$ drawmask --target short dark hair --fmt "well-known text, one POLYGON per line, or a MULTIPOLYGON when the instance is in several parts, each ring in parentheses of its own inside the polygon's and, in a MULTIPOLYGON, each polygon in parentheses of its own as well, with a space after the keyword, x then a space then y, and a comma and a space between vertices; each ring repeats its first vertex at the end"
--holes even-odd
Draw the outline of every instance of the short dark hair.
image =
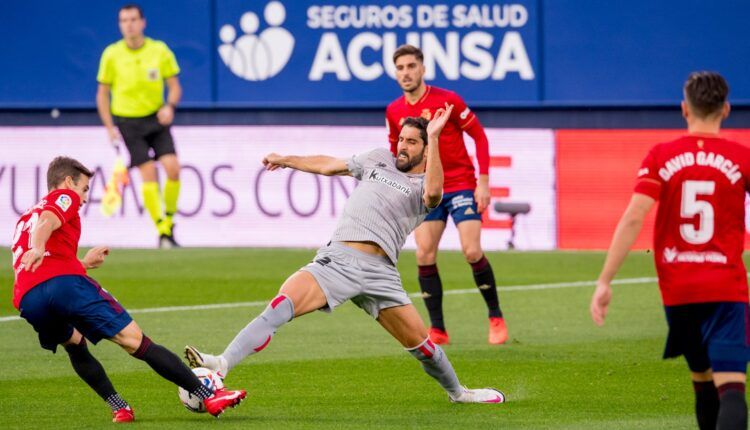
POLYGON ((410 126, 419 130, 420 136, 425 146, 428 144, 427 133, 427 126, 429 121, 424 118, 420 117, 406 117, 403 122, 402 127, 410 126))
POLYGON ((68 176, 72 177, 73 181, 77 183, 81 176, 84 175, 90 178, 95 174, 78 161, 72 158, 63 156, 58 156, 52 160, 48 167, 47 174, 47 181, 48 191, 52 190, 65 180, 68 176))
POLYGON ((698 71, 690 74, 684 86, 685 99, 693 109, 697 116, 704 118, 719 113, 727 100, 729 89, 727 82, 719 73, 707 71, 698 71))
POLYGON ((424 63, 424 56, 422 51, 418 48, 412 45, 404 44, 397 48, 393 55, 393 59, 394 65, 398 58, 405 55, 414 55, 419 62, 424 63))
POLYGON ((129 3, 124 5, 119 9, 118 13, 124 10, 128 10, 133 9, 137 10, 140 18, 144 18, 144 14, 142 8, 137 4, 133 3, 129 3))

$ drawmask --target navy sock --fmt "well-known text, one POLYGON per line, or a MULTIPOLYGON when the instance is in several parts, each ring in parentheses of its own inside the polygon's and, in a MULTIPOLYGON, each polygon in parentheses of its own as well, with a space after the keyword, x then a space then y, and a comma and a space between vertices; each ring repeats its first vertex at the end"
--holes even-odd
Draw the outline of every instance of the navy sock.
POLYGON ((470 264, 472 269, 475 282, 485 302, 488 309, 488 316, 502 318, 503 315, 499 305, 499 302, 494 275, 491 265, 483 254, 481 259, 476 262, 470 264))
POLYGON ((123 404, 127 407, 127 404, 116 392, 103 367, 99 361, 89 352, 85 338, 82 338, 81 342, 76 345, 66 345, 65 349, 68 354, 71 364, 78 376, 85 382, 104 400, 115 410, 114 406, 108 400, 114 396, 123 404))
POLYGON ((717 430, 746 430, 748 425, 747 406, 745 398, 745 384, 740 382, 734 383, 727 383, 718 387, 720 403, 717 424, 717 430))
POLYGON ((432 327, 445 331, 445 327, 442 307, 443 289, 436 263, 431 265, 422 265, 418 266, 419 276, 418 278, 423 299, 429 315, 432 327))
POLYGON ((144 334, 140 347, 132 355, 136 358, 144 361, 162 377, 183 388, 190 393, 202 399, 210 397, 213 393, 202 384, 196 376, 179 358, 179 357, 164 347, 154 343, 144 334))
POLYGON ((719 395, 713 381, 701 382, 692 381, 695 394, 695 411, 698 424, 700 430, 715 430, 716 426, 719 409, 719 395))

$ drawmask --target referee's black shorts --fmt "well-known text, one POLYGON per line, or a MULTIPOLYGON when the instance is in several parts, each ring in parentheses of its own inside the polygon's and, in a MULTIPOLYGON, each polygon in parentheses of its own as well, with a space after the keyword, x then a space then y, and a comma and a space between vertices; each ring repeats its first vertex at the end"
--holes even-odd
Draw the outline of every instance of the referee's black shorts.
POLYGON ((128 150, 130 154, 130 163, 131 167, 136 167, 149 161, 159 159, 161 156, 169 154, 176 154, 174 143, 169 126, 164 126, 159 123, 155 114, 144 117, 133 118, 121 117, 114 117, 114 121, 118 128, 128 150))

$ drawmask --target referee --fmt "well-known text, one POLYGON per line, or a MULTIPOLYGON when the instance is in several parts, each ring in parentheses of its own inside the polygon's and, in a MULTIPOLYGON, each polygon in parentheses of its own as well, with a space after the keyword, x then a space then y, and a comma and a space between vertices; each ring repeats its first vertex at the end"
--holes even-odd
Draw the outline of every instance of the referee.
POLYGON ((98 75, 97 107, 99 115, 114 146, 122 139, 130 153, 131 167, 138 167, 142 180, 143 202, 159 233, 159 248, 179 247, 173 236, 173 217, 176 212, 180 186, 179 175, 180 167, 170 129, 176 106, 183 93, 177 76, 180 71, 174 55, 165 43, 144 36, 146 21, 141 8, 134 4, 128 4, 119 9, 119 26, 123 39, 108 46, 102 54, 98 75), (155 160, 162 164, 167 176, 162 199, 159 187, 155 160), (164 81, 168 87, 166 104, 164 100, 164 81))

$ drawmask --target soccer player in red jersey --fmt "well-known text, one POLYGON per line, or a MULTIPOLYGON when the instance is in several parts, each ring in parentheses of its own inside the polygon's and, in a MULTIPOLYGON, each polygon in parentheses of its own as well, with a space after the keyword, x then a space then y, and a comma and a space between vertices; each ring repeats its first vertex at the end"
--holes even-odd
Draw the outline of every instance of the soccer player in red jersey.
POLYGON ((750 148, 719 137, 721 123, 729 114, 727 82, 718 73, 697 72, 690 75, 685 85, 682 113, 688 124, 688 134, 676 140, 654 146, 643 161, 632 198, 615 231, 590 307, 592 318, 599 325, 603 325, 612 295, 611 282, 637 237, 647 214, 659 200, 654 239, 654 256, 669 329, 664 358, 684 356, 690 369, 696 398, 695 408, 699 429, 747 429, 747 407, 745 399, 746 369, 750 354, 750 333, 747 273, 742 259, 745 231, 745 198, 750 186, 750 148))
POLYGON ((440 137, 440 155, 444 171, 444 193, 441 205, 432 211, 414 233, 417 246, 417 259, 420 289, 431 319, 430 338, 434 343, 443 344, 450 342, 444 321, 442 306, 443 290, 436 262, 438 246, 450 214, 458 230, 463 253, 472 270, 475 282, 487 305, 489 317, 489 344, 503 344, 508 338, 506 325, 500 308, 493 270, 481 247, 481 213, 486 210, 490 202, 489 181, 489 143, 483 128, 475 114, 468 108, 460 96, 453 92, 425 84, 423 77, 425 70, 422 50, 410 45, 403 45, 396 50, 393 56, 398 84, 404 93, 386 108, 386 120, 392 152, 396 157, 398 139, 403 120, 408 117, 422 117, 430 121, 432 115, 447 103, 456 106, 440 137), (476 143, 476 154, 479 166, 479 181, 477 182, 473 161, 468 155, 463 137, 465 131, 476 143))
POLYGON ((109 252, 107 247, 93 247, 79 262, 77 255, 81 226, 79 208, 86 203, 92 172, 75 159, 57 156, 49 165, 47 175, 48 195, 22 215, 15 228, 12 249, 15 276, 13 304, 37 332, 42 347, 56 353, 57 345, 63 345, 76 372, 113 410, 113 422, 129 422, 134 420, 133 410, 115 390, 103 367, 89 351, 86 339, 95 344, 105 338, 115 342, 134 357, 144 361, 161 376, 183 388, 193 395, 203 400, 208 412, 217 417, 227 408, 236 406, 246 395, 244 390, 232 391, 221 389, 213 392, 202 384, 192 372, 174 353, 151 341, 117 300, 94 280, 87 276, 87 270, 101 266, 109 252))

